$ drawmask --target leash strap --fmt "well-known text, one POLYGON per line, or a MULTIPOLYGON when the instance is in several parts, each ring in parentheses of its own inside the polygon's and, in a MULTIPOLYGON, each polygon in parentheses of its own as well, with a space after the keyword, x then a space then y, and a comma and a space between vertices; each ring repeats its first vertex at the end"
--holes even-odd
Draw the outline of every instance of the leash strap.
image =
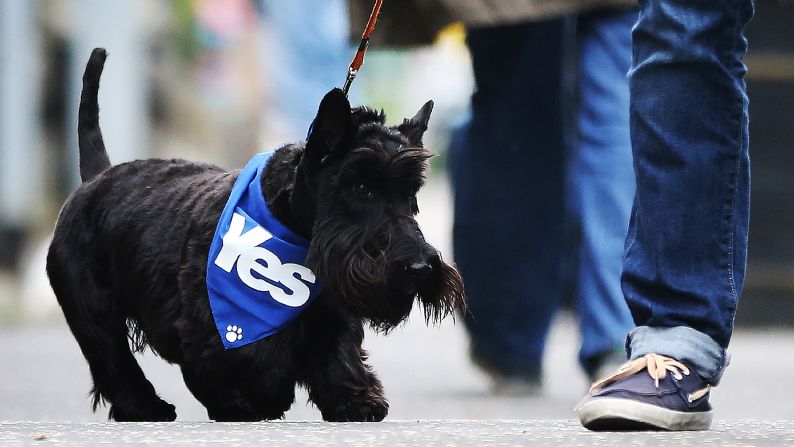
POLYGON ((362 36, 360 44, 354 57, 349 67, 346 79, 343 88, 344 95, 348 95, 349 89, 359 70, 363 64, 365 55, 368 48, 370 38, 373 33, 378 20, 383 1, 384 0, 376 0, 376 1, 362 36))
MULTIPOLYGON (((342 91, 347 97, 351 85, 364 61, 364 57, 368 48, 370 38, 373 33, 378 20, 383 0, 376 0, 376 1, 364 31, 357 51, 349 67, 342 91)), ((313 120, 308 130, 306 140, 308 141, 312 133, 315 124, 313 120)))

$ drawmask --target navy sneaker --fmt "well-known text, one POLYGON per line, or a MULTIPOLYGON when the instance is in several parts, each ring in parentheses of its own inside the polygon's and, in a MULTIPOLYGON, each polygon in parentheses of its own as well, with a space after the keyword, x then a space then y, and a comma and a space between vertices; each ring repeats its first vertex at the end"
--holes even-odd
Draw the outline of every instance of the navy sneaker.
POLYGON ((605 378, 593 384, 588 393, 575 409, 583 426, 588 429, 599 431, 657 430, 708 430, 712 422, 713 414, 708 401, 711 387, 696 374, 691 373, 687 366, 671 358, 656 354, 649 354, 628 362, 622 365, 614 375, 605 378))

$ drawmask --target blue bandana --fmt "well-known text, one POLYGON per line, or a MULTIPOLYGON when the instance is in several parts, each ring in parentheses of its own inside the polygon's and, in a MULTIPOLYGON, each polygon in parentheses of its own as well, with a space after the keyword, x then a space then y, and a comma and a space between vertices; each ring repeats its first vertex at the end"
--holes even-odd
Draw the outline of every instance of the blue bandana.
POLYGON ((322 291, 322 284, 305 264, 309 242, 286 227, 272 215, 264 199, 261 178, 267 162, 274 152, 267 152, 255 155, 242 171, 234 184, 217 226, 209 252, 206 280, 210 304, 218 332, 226 349, 238 347, 261 339, 278 332, 296 318, 322 291))

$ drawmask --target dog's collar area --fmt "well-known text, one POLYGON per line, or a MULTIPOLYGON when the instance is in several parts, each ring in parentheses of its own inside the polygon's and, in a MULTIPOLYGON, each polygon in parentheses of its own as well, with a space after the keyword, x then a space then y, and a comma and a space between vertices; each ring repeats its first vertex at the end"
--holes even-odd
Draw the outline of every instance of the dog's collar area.
POLYGON ((323 291, 323 284, 305 264, 308 253, 309 241, 287 227, 272 214, 262 194, 265 167, 274 153, 270 152, 255 155, 237 178, 217 225, 208 256, 206 282, 210 305, 219 336, 225 348, 229 349, 245 345, 279 332, 292 322, 323 291))

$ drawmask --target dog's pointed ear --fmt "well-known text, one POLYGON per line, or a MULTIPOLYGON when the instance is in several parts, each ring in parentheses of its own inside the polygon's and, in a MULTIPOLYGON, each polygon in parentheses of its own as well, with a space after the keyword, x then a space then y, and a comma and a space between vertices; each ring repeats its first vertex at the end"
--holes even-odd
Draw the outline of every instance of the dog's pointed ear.
POLYGON ((307 137, 306 150, 306 155, 318 162, 329 155, 348 145, 353 135, 353 124, 350 105, 346 96, 339 88, 335 88, 324 96, 319 106, 318 112, 312 124, 307 137))
POLYGON ((428 127, 429 120, 435 103, 431 100, 422 106, 413 118, 404 120, 397 128, 408 140, 411 145, 416 147, 420 147, 423 145, 422 138, 428 127))

